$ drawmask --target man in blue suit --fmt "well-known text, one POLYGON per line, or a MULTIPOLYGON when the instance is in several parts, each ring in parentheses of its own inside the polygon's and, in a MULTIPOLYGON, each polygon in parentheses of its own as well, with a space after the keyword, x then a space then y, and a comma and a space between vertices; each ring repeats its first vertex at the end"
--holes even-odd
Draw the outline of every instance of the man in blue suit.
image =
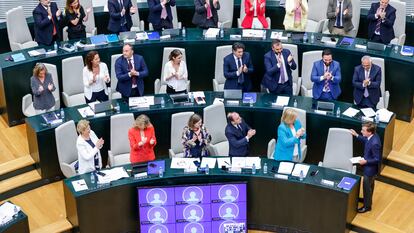
POLYGON ((379 101, 381 94, 380 85, 381 87, 381 68, 373 63, 372 65, 372 60, 370 56, 364 56, 361 60, 361 65, 357 66, 354 71, 353 77, 353 81, 354 91, 353 93, 355 102, 360 108, 371 108, 376 109, 376 106, 379 101))
POLYGON ((362 167, 363 165, 363 175, 364 173, 363 182, 363 186, 364 206, 358 209, 358 213, 362 213, 372 210, 372 197, 374 190, 375 179, 380 169, 381 161, 381 141, 379 137, 376 133, 376 126, 371 122, 363 123, 361 132, 362 136, 358 135, 352 128, 350 131, 352 135, 358 137, 356 138, 364 144, 364 154, 363 159, 359 162, 362 167))
POLYGON ((254 71, 252 62, 250 56, 249 52, 244 52, 245 48, 244 44, 237 42, 232 45, 232 53, 224 57, 223 64, 223 72, 226 79, 224 86, 224 89, 240 89, 244 92, 250 91, 252 87, 251 81, 249 77, 254 71))
POLYGON ((131 0, 108 0, 109 21, 107 29, 112 33, 118 34, 121 32, 130 31, 130 30, 132 26, 132 20, 131 15, 137 12, 136 8, 132 6, 131 0))
POLYGON ((149 12, 148 20, 153 26, 154 30, 170 29, 173 28, 173 18, 171 10, 171 6, 175 6, 177 1, 173 0, 148 0, 149 12))
POLYGON ((116 61, 115 66, 116 77, 118 80, 116 90, 122 94, 122 98, 126 99, 132 97, 143 96, 144 92, 144 83, 143 79, 148 76, 148 70, 145 62, 142 56, 134 53, 132 45, 126 43, 123 47, 123 56, 119 57, 116 61))
POLYGON ((60 36, 60 28, 61 10, 59 10, 56 3, 49 0, 39 0, 39 3, 33 11, 34 27, 35 41, 40 45, 48 46, 52 45, 55 41, 59 41, 61 37, 60 36))
POLYGON ((377 3, 372 3, 372 4, 367 16, 368 24, 368 39, 373 41, 382 43, 386 44, 390 43, 391 40, 395 38, 393 26, 396 18, 396 9, 389 4, 389 0, 381 0, 377 3))
POLYGON ((311 75, 311 80, 314 84, 313 85, 313 98, 317 100, 322 100, 327 101, 336 100, 341 92, 340 84, 341 80, 341 75, 340 64, 332 59, 332 54, 330 49, 324 49, 322 53, 322 59, 318 61, 314 62, 311 75))
POLYGON ((229 144, 229 156, 233 157, 239 157, 248 156, 249 152, 249 140, 256 134, 256 130, 253 129, 242 120, 238 113, 234 112, 230 112, 227 116, 228 123, 225 129, 225 134, 228 140, 229 144))
POLYGON ((264 55, 265 73, 262 81, 262 85, 268 89, 271 93, 279 95, 281 94, 290 95, 294 94, 292 89, 293 83, 292 74, 292 70, 296 70, 297 66, 290 51, 288 49, 284 49, 280 40, 277 39, 272 42, 272 50, 268 52, 264 55))

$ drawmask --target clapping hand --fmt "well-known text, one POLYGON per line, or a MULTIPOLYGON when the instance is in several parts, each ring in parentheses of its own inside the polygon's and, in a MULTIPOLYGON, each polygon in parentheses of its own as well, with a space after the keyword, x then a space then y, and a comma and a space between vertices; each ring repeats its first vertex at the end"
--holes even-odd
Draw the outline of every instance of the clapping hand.
POLYGON ((250 129, 247 133, 247 137, 250 139, 252 137, 256 134, 256 130, 252 129, 250 129))
POLYGON ((349 14, 347 13, 349 12, 348 8, 343 11, 343 15, 349 14))
POLYGON ((288 63, 291 63, 293 60, 293 55, 291 54, 289 54, 287 61, 288 59, 288 63))
POLYGON ((213 0, 214 7, 215 6, 216 6, 219 1, 220 0, 213 0))
POLYGON ((98 149, 101 149, 104 143, 104 142, 103 138, 101 138, 97 141, 96 146, 98 149))
POLYGON ((155 144, 155 140, 153 138, 150 140, 150 144, 153 145, 155 144))
POLYGON ((197 134, 194 133, 193 136, 192 141, 194 142, 198 139, 197 134))
POLYGON ((44 90, 43 86, 39 85, 38 91, 41 92, 44 90))
POLYGON ((92 7, 88 7, 90 8, 87 8, 86 13, 88 14, 92 12, 92 7))
POLYGON ((125 8, 122 8, 121 12, 121 16, 124 16, 126 11, 125 12, 125 8))
POLYGON ((379 15, 381 19, 385 19, 385 16, 386 14, 383 10, 379 15))
POLYGON ((52 17, 52 14, 50 4, 47 8, 47 10, 48 16, 52 17))
MULTIPOLYGON (((62 14, 62 12, 59 8, 56 13, 56 16, 57 18, 61 16, 60 15, 62 14)), ((49 8, 50 8, 50 7, 49 6, 49 8)))
POLYGON ((107 75, 104 77, 104 81, 107 83, 111 82, 110 81, 110 79, 109 75, 107 75))
POLYGON ((135 13, 137 12, 137 8, 136 8, 132 6, 131 8, 130 6, 130 13, 134 14, 135 13))
POLYGON ((248 69, 246 65, 244 63, 243 68, 243 70, 241 70, 245 73, 249 72, 248 71, 248 69))
POLYGON ((362 159, 359 161, 360 165, 364 165, 368 162, 364 159, 362 159))
POLYGON ((48 90, 51 91, 53 90, 53 85, 54 84, 50 83, 48 85, 48 90))
POLYGON ((369 77, 368 79, 363 80, 363 86, 366 87, 369 85, 370 81, 369 77))

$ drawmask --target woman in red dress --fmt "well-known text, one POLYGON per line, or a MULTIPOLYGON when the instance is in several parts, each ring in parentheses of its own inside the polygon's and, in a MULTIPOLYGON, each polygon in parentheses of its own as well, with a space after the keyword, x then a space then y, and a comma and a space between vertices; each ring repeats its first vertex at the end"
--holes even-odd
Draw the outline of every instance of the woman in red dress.
POLYGON ((133 127, 128 131, 128 135, 130 143, 130 162, 133 163, 147 162, 148 161, 155 160, 154 148, 156 144, 155 130, 147 115, 141 114, 136 119, 133 127))
POLYGON ((268 21, 267 23, 265 15, 266 7, 266 0, 245 0, 245 14, 246 12, 245 18, 244 18, 242 23, 242 27, 247 29, 254 28, 265 28, 263 29, 269 28, 268 21))

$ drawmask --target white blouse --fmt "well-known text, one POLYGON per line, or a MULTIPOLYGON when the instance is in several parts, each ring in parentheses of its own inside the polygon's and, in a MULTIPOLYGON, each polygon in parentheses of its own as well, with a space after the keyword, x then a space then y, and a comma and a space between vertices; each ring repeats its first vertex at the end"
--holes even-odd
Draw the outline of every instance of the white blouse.
MULTIPOLYGON (((91 84, 90 83, 93 79, 93 72, 89 70, 88 69, 86 65, 83 69, 83 74, 84 92, 85 96, 87 99, 91 99, 93 91, 94 92, 99 92, 103 90, 105 90, 106 95, 108 95, 108 92, 106 84, 104 80, 104 79, 107 75, 109 77, 109 74, 107 66, 105 63, 101 62, 99 65, 99 70, 100 70, 95 83, 91 84)), ((108 83, 109 83, 110 79, 109 78, 108 83)))
MULTIPOLYGON (((293 154, 295 156, 299 155, 298 154, 298 145, 299 144, 295 143, 293 154)), ((290 128, 293 136, 295 137, 296 133, 296 129, 293 127, 294 128, 290 128)))
MULTIPOLYGON (((83 174, 88 172, 95 171, 95 160, 94 158, 96 153, 98 153, 99 162, 99 166, 101 169, 102 165, 102 160, 99 148, 96 147, 92 148, 88 142, 80 135, 79 135, 77 139, 76 145, 78 153, 78 157, 79 167, 78 172, 79 174, 83 174)), ((98 138, 92 129, 90 132, 90 138, 95 145, 99 139, 98 138)))
POLYGON ((188 76, 186 63, 183 61, 180 62, 180 65, 178 70, 178 74, 179 80, 175 77, 173 77, 168 80, 166 79, 171 76, 171 74, 176 72, 175 68, 173 67, 173 63, 174 62, 170 61, 165 64, 164 69, 164 73, 163 80, 167 85, 171 87, 176 91, 182 91, 186 90, 187 86, 187 84, 188 76))

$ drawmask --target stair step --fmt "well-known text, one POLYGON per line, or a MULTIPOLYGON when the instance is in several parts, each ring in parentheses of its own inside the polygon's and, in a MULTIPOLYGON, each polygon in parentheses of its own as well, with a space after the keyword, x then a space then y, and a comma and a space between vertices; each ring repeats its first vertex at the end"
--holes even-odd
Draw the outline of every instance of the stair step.
POLYGON ((64 219, 61 220, 53 223, 52 223, 37 229, 31 230, 31 233, 38 233, 55 232, 63 232, 72 229, 72 225, 71 224, 68 220, 64 219))
POLYGON ((409 167, 412 167, 414 171, 414 156, 413 156, 406 154, 394 151, 390 151, 392 152, 388 155, 387 159, 394 162, 402 164, 409 167))
POLYGON ((404 183, 414 186, 414 174, 409 172, 404 171, 393 167, 387 166, 385 166, 381 173, 381 176, 387 177, 404 183))
POLYGON ((39 174, 36 170, 32 170, 32 171, 27 172, 13 177, 2 181, 0 181, 0 193, 4 193, 11 190, 24 185, 29 184, 33 182, 41 180, 41 176, 39 174))
POLYGON ((3 163, 0 164, 0 176, 19 169, 29 166, 34 164, 35 162, 30 155, 26 155, 10 161, 3 163))
POLYGON ((382 223, 371 218, 365 217, 364 214, 357 214, 355 218, 353 220, 351 224, 360 228, 375 232, 382 233, 380 232, 393 233, 404 233, 404 232, 398 229, 386 224, 382 223))

